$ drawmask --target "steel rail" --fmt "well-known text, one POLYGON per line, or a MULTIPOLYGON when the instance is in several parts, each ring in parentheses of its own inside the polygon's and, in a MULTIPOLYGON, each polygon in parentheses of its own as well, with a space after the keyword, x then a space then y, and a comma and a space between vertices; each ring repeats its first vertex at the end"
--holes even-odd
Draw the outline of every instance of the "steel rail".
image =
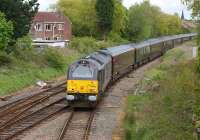
POLYGON ((95 111, 93 110, 90 115, 90 116, 88 120, 87 126, 84 133, 83 140, 88 140, 91 128, 93 120, 94 119, 95 111))
POLYGON ((70 118, 67 118, 64 124, 60 134, 59 135, 57 139, 58 140, 63 140, 64 137, 68 129, 74 115, 74 111, 73 109, 69 117, 70 118))
POLYGON ((10 102, 12 103, 8 103, 4 105, 0 106, 0 112, 1 110, 0 114, 2 111, 8 110, 6 109, 11 108, 23 103, 28 100, 30 100, 37 97, 38 96, 40 96, 46 93, 46 92, 50 92, 56 89, 65 85, 66 83, 66 81, 65 81, 63 82, 62 82, 54 86, 47 89, 45 89, 36 93, 33 94, 29 96, 23 97, 25 98, 18 99, 15 101, 10 102))
POLYGON ((39 110, 30 114, 23 118, 21 118, 5 126, 3 130, 2 128, 0 131, 0 139, 8 140, 9 139, 13 138, 13 137, 18 135, 26 130, 30 129, 31 128, 45 120, 46 120, 55 115, 67 107, 67 105, 63 106, 59 106, 56 104, 65 103, 65 99, 61 99, 47 106, 46 107, 39 110))
MULTIPOLYGON (((43 102, 48 100, 49 98, 57 95, 60 95, 58 94, 62 92, 58 91, 55 93, 42 98, 41 99, 37 101, 32 104, 30 102, 30 105, 25 108, 21 111, 16 114, 14 114, 12 115, 13 112, 11 112, 12 117, 11 118, 7 118, 7 120, 2 123, 4 124, 0 125, 0 130, 2 129, 13 122, 19 119, 20 119, 21 116, 25 117, 27 116, 23 116, 27 111, 43 102)), ((0 120, 2 119, 1 117, 0 120)), ((7 113, 6 115, 8 115, 7 113)))
MULTIPOLYGON (((84 113, 82 112, 77 111, 75 110, 76 109, 72 110, 70 116, 66 119, 64 124, 57 139, 58 140, 65 140, 63 139, 68 138, 69 135, 67 135, 68 130, 74 129, 73 128, 73 119, 74 117, 79 115, 79 113, 84 113), (72 125, 71 127, 69 126, 72 125)), ((85 122, 87 123, 85 125, 84 123, 83 130, 80 130, 83 132, 81 138, 80 136, 80 140, 88 140, 92 124, 94 118, 95 110, 93 110, 89 112, 88 118, 85 122)), ((84 112, 87 113, 88 115, 88 112, 84 112)))

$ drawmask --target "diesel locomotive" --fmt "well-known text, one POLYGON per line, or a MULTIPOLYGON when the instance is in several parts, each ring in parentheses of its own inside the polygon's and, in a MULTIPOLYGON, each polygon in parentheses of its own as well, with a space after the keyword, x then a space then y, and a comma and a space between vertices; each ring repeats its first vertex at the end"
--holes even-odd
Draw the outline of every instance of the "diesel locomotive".
POLYGON ((70 105, 82 107, 94 107, 102 97, 105 93, 105 90, 115 81, 119 78, 124 75, 128 72, 164 54, 168 50, 175 47, 175 45, 182 43, 186 41, 190 40, 198 34, 192 33, 190 34, 185 34, 170 36, 163 37, 155 39, 150 39, 146 41, 136 44, 132 44, 122 45, 114 47, 101 50, 93 53, 86 57, 81 59, 70 65, 67 74, 67 93, 66 98, 70 105))

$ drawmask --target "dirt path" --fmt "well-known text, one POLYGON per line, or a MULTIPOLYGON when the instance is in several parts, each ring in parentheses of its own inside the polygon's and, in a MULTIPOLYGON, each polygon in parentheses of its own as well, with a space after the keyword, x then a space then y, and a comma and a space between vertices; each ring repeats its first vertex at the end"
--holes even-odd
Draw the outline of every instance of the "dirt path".
MULTIPOLYGON (((160 63, 162 59, 160 58, 150 63, 149 63, 142 67, 132 72, 125 77, 120 80, 106 92, 106 96, 107 95, 101 103, 100 108, 97 109, 91 129, 90 135, 89 139, 92 140, 121 140, 123 136, 123 119, 125 114, 124 113, 124 109, 126 106, 126 99, 129 92, 134 90, 142 79, 144 78, 144 74, 150 69, 154 67, 160 63)), ((22 135, 14 139, 16 139, 16 140, 20 139, 25 140, 56 140, 58 133, 64 122, 66 118, 67 117, 65 113, 56 116, 43 123, 27 132, 23 133, 22 135)), ((187 43, 180 46, 180 47, 185 53, 189 60, 192 56, 192 50, 191 46, 195 46, 191 43, 187 43)))

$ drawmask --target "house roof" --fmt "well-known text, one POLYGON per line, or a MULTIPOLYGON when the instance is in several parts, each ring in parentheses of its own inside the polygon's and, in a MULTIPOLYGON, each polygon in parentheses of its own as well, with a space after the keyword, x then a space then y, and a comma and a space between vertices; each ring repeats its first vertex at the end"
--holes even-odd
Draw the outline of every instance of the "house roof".
POLYGON ((56 12, 38 12, 35 17, 34 16, 33 22, 65 22, 70 20, 66 17, 56 12))

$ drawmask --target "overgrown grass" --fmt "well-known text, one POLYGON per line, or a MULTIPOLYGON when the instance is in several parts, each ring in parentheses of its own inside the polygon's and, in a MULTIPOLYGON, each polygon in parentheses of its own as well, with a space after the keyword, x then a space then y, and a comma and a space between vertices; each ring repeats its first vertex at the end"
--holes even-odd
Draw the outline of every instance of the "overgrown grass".
POLYGON ((109 36, 113 40, 103 41, 99 41, 94 38, 90 37, 73 38, 73 39, 70 43, 70 49, 56 49, 48 48, 44 50, 40 51, 35 51, 31 45, 31 41, 29 37, 25 37, 18 40, 15 47, 15 51, 9 55, 4 52, 0 52, 0 96, 5 95, 23 88, 30 85, 34 84, 38 80, 46 80, 66 74, 67 66, 75 60, 90 53, 100 49, 111 47, 118 44, 129 42, 115 35, 109 36))
POLYGON ((34 51, 21 50, 16 54, 12 54, 8 55, 4 54, 4 58, 10 58, 10 63, 3 63, 0 67, 0 96, 10 94, 8 93, 14 92, 28 86, 36 83, 36 81, 41 80, 49 80, 57 77, 66 74, 67 68, 70 63, 82 56, 76 51, 65 48, 63 49, 52 49, 48 48, 40 52, 34 51), (18 57, 15 56, 18 55, 18 57))
POLYGON ((138 87, 138 92, 132 90, 132 95, 129 96, 125 121, 125 139, 130 140, 196 140, 197 138, 194 130, 195 130, 194 120, 199 120, 200 112, 199 110, 200 106, 199 98, 200 92, 200 80, 199 75, 196 71, 196 61, 191 61, 183 63, 178 62, 185 59, 182 51, 177 48, 177 49, 171 51, 164 56, 162 64, 146 73, 146 77, 141 82, 138 87))

